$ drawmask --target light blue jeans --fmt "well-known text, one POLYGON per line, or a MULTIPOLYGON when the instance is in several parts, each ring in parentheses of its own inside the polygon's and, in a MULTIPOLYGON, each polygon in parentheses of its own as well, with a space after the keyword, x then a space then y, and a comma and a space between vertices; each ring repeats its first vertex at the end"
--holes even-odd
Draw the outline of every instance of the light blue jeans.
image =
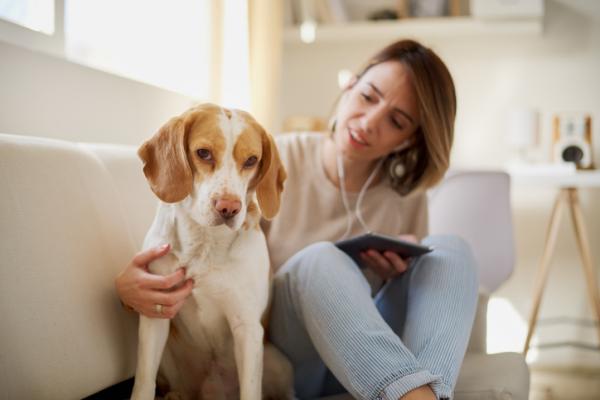
POLYGON ((473 256, 467 244, 457 236, 429 236, 422 243, 434 247, 434 251, 414 259, 405 273, 389 282, 372 299, 370 285, 351 258, 329 242, 321 242, 308 246, 291 257, 275 275, 273 305, 269 329, 270 340, 288 357, 294 368, 295 388, 296 396, 301 399, 310 399, 349 391, 356 399, 397 399, 416 388, 428 383, 439 399, 452 398, 453 390, 467 346, 476 309, 478 288, 477 270, 473 256))

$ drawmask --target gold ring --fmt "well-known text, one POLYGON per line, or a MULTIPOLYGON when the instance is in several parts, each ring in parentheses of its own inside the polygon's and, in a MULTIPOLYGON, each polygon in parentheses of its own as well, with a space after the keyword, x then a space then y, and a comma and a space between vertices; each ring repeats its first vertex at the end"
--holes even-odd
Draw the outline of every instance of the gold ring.
POLYGON ((155 309, 156 313, 161 314, 162 316, 163 310, 163 305, 161 304, 155 304, 155 309))

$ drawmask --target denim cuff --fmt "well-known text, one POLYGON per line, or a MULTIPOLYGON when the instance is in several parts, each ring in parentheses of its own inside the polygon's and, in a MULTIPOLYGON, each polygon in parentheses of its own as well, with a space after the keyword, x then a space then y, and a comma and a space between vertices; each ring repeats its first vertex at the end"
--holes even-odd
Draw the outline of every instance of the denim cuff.
POLYGON ((400 376, 395 380, 388 384, 379 394, 376 398, 378 400, 397 400, 409 392, 417 388, 428 384, 435 394, 437 399, 452 399, 453 393, 452 387, 442 382, 440 375, 433 375, 428 371, 419 371, 409 375, 400 376))

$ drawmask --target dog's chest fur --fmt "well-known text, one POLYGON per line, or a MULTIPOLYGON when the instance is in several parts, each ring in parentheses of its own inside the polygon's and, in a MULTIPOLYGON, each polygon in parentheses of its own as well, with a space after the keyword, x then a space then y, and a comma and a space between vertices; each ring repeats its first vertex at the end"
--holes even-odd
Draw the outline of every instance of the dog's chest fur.
MULTIPOLYGON (((179 213, 175 206, 162 204, 146 239, 148 246, 171 242, 172 249, 169 254, 150 264, 149 268, 151 272, 163 275, 169 274, 181 267, 186 267, 186 278, 194 279, 194 289, 171 324, 169 336, 161 364, 161 373, 168 382, 182 388, 188 393, 213 392, 228 398, 227 393, 231 392, 235 397, 238 392, 238 380, 233 350, 233 338, 224 307, 230 302, 242 296, 254 303, 250 307, 265 310, 268 299, 268 280, 269 266, 264 235, 258 228, 258 218, 247 216, 248 227, 235 231, 223 225, 215 227, 202 227, 179 213)), ((243 315, 235 316, 229 311, 228 317, 243 319, 243 315)), ((211 396, 204 398, 219 398, 211 396)))

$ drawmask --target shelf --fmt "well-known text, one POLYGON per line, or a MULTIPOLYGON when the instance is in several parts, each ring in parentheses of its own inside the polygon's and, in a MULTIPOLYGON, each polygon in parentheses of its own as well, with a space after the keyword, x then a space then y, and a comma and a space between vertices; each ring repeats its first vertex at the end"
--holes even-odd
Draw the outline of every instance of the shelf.
POLYGON ((542 164, 520 165, 517 164, 508 166, 507 171, 511 176, 512 182, 529 188, 535 185, 546 186, 552 186, 561 188, 578 187, 587 187, 596 188, 600 187, 600 171, 596 170, 576 170, 575 168, 569 169, 567 165, 561 164, 542 164))
MULTIPOLYGON (((402 37, 414 37, 421 38, 457 36, 524 35, 540 35, 543 30, 542 18, 530 18, 502 20, 487 20, 468 17, 447 17, 443 18, 419 18, 396 21, 358 22, 339 24, 317 25, 315 43, 332 43, 346 41, 393 40, 402 37)), ((302 44, 298 26, 286 28, 284 32, 284 43, 289 44, 302 44)))

